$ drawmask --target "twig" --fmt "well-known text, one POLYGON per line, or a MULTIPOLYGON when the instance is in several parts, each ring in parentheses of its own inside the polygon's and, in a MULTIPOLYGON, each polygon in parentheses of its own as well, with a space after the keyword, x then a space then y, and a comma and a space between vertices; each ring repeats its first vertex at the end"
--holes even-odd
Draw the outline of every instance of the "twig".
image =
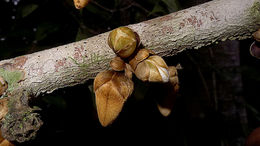
POLYGON ((102 9, 108 12, 113 13, 117 12, 118 11, 126 11, 128 9, 132 7, 136 7, 142 10, 143 11, 148 14, 149 12, 150 14, 150 11, 146 9, 138 3, 133 1, 128 5, 122 8, 116 9, 110 9, 106 7, 105 7, 97 2, 96 1, 92 1, 90 2, 102 9))
POLYGON ((193 64, 196 66, 197 70, 198 73, 204 88, 206 95, 210 101, 210 99, 211 99, 208 86, 204 77, 201 71, 201 69, 199 65, 198 64, 188 52, 187 55, 193 64))
MULTIPOLYGON (((213 69, 212 74, 212 79, 213 93, 214 103, 216 112, 218 109, 218 103, 217 90, 216 75, 215 71, 213 69)), ((213 59, 214 58, 214 54, 212 50, 213 49, 209 47, 208 50, 209 50, 210 58, 213 59)))

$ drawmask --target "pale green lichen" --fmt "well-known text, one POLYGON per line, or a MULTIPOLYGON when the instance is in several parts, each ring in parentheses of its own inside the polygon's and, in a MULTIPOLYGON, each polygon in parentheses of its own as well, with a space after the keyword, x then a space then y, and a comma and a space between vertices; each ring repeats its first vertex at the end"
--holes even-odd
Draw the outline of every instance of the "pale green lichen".
POLYGON ((82 69, 87 70, 90 66, 103 62, 107 62, 109 59, 102 55, 101 55, 94 53, 92 54, 90 54, 90 58, 88 59, 83 58, 83 61, 82 62, 78 62, 78 61, 71 57, 70 58, 72 61, 82 69))
POLYGON ((19 86, 18 83, 18 82, 22 80, 24 76, 24 73, 22 71, 16 70, 12 71, 6 70, 2 68, 0 68, 0 77, 1 75, 8 84, 8 87, 7 92, 11 92, 12 91, 17 87, 19 86))
POLYGON ((259 23, 260 19, 260 2, 258 1, 256 1, 250 9, 250 14, 255 17, 256 20, 255 21, 259 23))

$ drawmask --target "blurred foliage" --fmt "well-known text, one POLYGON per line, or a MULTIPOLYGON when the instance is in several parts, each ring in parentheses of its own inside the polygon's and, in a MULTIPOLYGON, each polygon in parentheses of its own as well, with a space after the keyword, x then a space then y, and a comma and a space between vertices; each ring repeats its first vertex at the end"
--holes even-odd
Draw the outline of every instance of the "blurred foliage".
POLYGON ((141 2, 130 0, 97 0, 93 1, 85 8, 81 10, 75 9, 72 0, 43 0, 39 1, 31 0, 2 0, 0 3, 0 15, 3 23, 0 24, 0 49, 1 51, 0 58, 3 59, 14 57, 20 55, 42 50, 47 48, 80 40, 105 32, 119 26, 142 21, 178 10, 178 5, 177 1, 163 0, 145 0, 141 2))

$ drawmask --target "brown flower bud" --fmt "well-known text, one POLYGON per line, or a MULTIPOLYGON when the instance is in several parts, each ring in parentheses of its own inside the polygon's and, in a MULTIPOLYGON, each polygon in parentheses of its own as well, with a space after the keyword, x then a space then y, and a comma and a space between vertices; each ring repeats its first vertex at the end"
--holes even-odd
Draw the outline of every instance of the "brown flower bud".
POLYGON ((4 99, 0 99, 0 122, 2 120, 7 113, 8 111, 8 99, 6 98, 2 98, 4 99))
POLYGON ((151 55, 152 55, 156 54, 151 50, 147 49, 143 48, 145 49, 140 49, 136 55, 135 56, 135 57, 130 60, 129 63, 131 66, 133 70, 135 70, 137 65, 141 62, 146 59, 151 55))
POLYGON ((256 41, 260 42, 260 28, 259 30, 253 33, 252 35, 256 41))
POLYGON ((126 62, 125 72, 125 76, 129 78, 130 79, 132 79, 132 75, 134 71, 133 71, 132 67, 128 64, 126 62))
POLYGON ((157 106, 161 114, 166 117, 170 115, 171 112, 175 102, 177 95, 177 94, 179 90, 179 82, 177 74, 177 69, 173 66, 169 66, 168 69, 169 74, 170 78, 169 82, 168 83, 163 85, 162 88, 163 88, 162 90, 164 93, 165 91, 164 96, 161 96, 156 99, 157 103, 157 106))
POLYGON ((90 1, 91 0, 74 0, 74 4, 76 8, 77 9, 81 9, 87 6, 90 1))
POLYGON ((120 72, 112 71, 108 71, 100 72, 96 77, 94 81, 94 89, 96 97, 96 103, 99 120, 102 126, 106 126, 110 124, 114 121, 121 111, 125 101, 126 101, 128 97, 132 94, 134 86, 132 80, 125 76, 124 72, 120 72))
POLYGON ((7 82, 5 81, 3 77, 0 76, 0 96, 2 96, 6 90, 7 90, 8 86, 7 82))
POLYGON ((260 46, 259 42, 253 42, 251 45, 249 50, 251 55, 256 58, 259 59, 260 59, 260 47, 258 46, 260 46))
POLYGON ((111 31, 108 38, 108 44, 109 46, 119 57, 126 58, 132 55, 136 48, 139 44, 139 36, 129 28, 127 27, 120 27, 111 31))
POLYGON ((179 83, 178 75, 176 67, 172 66, 170 66, 168 67, 169 77, 170 82, 173 86, 174 85, 180 84, 179 83))
POLYGON ((125 68, 125 63, 120 57, 117 57, 113 58, 110 62, 110 67, 115 71, 123 71, 125 68))
POLYGON ((246 140, 246 145, 244 146, 259 146, 260 144, 260 127, 259 127, 255 129, 249 134, 249 135, 246 140))
POLYGON ((168 82, 169 80, 168 66, 167 65, 163 59, 159 56, 156 55, 152 56, 151 56, 138 64, 135 69, 134 72, 137 78, 143 81, 156 82, 168 82))
POLYGON ((7 140, 3 138, 1 132, 0 133, 0 146, 14 146, 14 144, 13 144, 7 140))

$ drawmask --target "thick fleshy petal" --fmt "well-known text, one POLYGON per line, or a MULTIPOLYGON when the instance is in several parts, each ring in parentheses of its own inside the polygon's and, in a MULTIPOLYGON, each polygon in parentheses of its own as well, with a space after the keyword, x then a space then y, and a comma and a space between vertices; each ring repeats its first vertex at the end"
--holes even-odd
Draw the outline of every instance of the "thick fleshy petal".
POLYGON ((96 103, 98 115, 99 120, 102 126, 106 126, 112 123, 117 117, 121 111, 125 101, 126 101, 128 97, 132 94, 134 86, 132 80, 125 76, 126 75, 122 72, 110 71, 105 71, 98 74, 94 81, 94 89, 96 97, 96 103), (99 81, 102 80, 105 79, 105 81, 99 81), (103 77, 99 76, 104 76, 104 79, 103 77))

